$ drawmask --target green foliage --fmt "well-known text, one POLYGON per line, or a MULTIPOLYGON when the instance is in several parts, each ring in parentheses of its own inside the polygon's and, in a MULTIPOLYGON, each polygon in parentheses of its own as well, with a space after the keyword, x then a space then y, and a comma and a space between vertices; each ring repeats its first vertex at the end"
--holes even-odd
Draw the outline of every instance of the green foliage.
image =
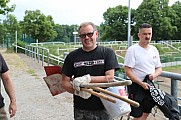
POLYGON ((49 41, 53 41, 53 39, 57 36, 57 32, 53 29, 54 25, 53 19, 51 15, 46 16, 39 11, 41 10, 31 11, 32 10, 28 11, 29 10, 25 11, 24 21, 23 24, 22 22, 23 26, 24 33, 30 36, 34 39, 38 39, 39 42, 49 41))
MULTIPOLYGON (((106 12, 103 14, 105 21, 105 22, 100 25, 102 26, 100 26, 102 31, 103 31, 101 38, 103 41, 103 39, 106 40, 104 39, 110 40, 125 41, 127 38, 127 30, 128 26, 127 22, 128 18, 128 7, 119 5, 120 6, 118 6, 114 8, 108 8, 106 12)), ((131 13, 132 19, 135 11, 132 8, 131 10, 132 15, 131 13)))
MULTIPOLYGON (((173 6, 169 6, 168 4, 169 0, 143 0, 143 1, 140 5, 136 10, 132 9, 131 10, 131 34, 134 38, 135 41, 139 38, 137 36, 139 25, 143 23, 148 23, 152 25, 153 27, 153 40, 157 41, 160 40, 166 40, 181 39, 180 33, 181 29, 180 27, 181 23, 180 24, 181 13, 180 15, 181 6, 180 2, 176 2, 173 6)), ((105 22, 101 24, 101 39, 104 40, 118 40, 116 41, 123 40, 127 40, 128 12, 128 8, 124 6, 117 6, 114 8, 108 8, 106 12, 103 14, 105 22)))
POLYGON ((74 37, 73 32, 78 30, 75 28, 79 28, 78 27, 77 25, 72 25, 70 26, 66 25, 62 25, 56 24, 54 28, 57 33, 57 37, 53 40, 55 41, 59 41, 68 43, 69 42, 73 42, 74 41, 74 37))
POLYGON ((180 23, 181 19, 181 11, 180 13, 181 9, 181 2, 180 1, 176 1, 178 2, 174 2, 176 3, 171 6, 173 10, 174 14, 175 12, 173 19, 172 20, 172 24, 175 26, 177 26, 177 30, 173 36, 172 40, 173 39, 181 39, 180 33, 181 31, 181 26, 180 28, 181 24, 181 21, 180 23))
POLYGON ((5 39, 5 29, 4 24, 1 24, 0 22, 0 44, 4 44, 3 43, 5 39))
MULTIPOLYGON (((26 43, 22 41, 18 40, 17 43, 17 45, 23 48, 26 48, 26 43)), ((25 51, 22 49, 17 49, 18 51, 16 52, 20 53, 24 53, 25 51)), ((15 46, 14 49, 16 49, 15 46)))
POLYGON ((15 42, 16 31, 20 31, 20 26, 15 16, 11 14, 9 14, 8 16, 7 14, 7 19, 3 21, 4 28, 5 32, 5 34, 10 34, 10 38, 11 42, 10 40, 11 44, 15 42))
POLYGON ((10 8, 7 4, 11 1, 9 0, 0 0, 0 14, 6 15, 7 13, 12 12, 14 11, 15 7, 15 5, 12 5, 10 8))
MULTIPOLYGON (((136 24, 135 26, 137 29, 138 30, 139 25, 143 23, 148 23, 152 25, 153 29, 153 39, 156 40, 165 40, 172 39, 174 35, 174 34, 177 30, 177 27, 172 24, 173 19, 177 19, 175 11, 169 6, 168 5, 169 0, 143 0, 143 1, 139 7, 137 8, 135 16, 136 24)), ((136 30, 135 32, 135 36, 137 36, 136 30)))
POLYGON ((18 40, 18 41, 17 45, 24 48, 26 47, 26 43, 22 41, 18 40))

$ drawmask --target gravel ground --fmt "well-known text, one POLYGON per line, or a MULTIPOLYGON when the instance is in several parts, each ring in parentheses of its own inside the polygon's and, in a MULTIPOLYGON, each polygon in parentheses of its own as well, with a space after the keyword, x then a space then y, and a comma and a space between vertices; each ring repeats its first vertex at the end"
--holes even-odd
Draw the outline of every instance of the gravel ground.
MULTIPOLYGON (((41 63, 39 63, 33 59, 23 54, 8 53, 4 53, 1 49, 0 53, 1 52, 5 59, 10 69, 10 73, 12 80, 13 78, 15 88, 17 103, 17 115, 10 120, 68 120, 73 120, 73 112, 72 95, 66 92, 56 96, 52 96, 50 92, 43 79, 46 75, 44 69, 41 65, 41 63)), ((7 109, 9 104, 9 100, 6 95, 4 89, 2 89, 2 93, 5 99, 6 106, 5 107, 7 111, 7 109)))

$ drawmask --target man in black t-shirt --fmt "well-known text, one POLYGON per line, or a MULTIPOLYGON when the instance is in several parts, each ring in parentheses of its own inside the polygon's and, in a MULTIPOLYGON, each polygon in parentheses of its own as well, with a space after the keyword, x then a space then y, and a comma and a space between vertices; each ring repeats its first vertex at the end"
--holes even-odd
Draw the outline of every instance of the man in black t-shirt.
MULTIPOLYGON (((16 102, 14 90, 13 83, 9 75, 9 70, 5 61, 2 55, 0 53, 0 73, 2 81, 2 82, 7 93, 10 99, 10 103, 9 107, 8 111, 9 109, 10 118, 14 116, 16 113, 17 106, 16 108, 16 102)), ((1 92, 0 93, 0 120, 8 120, 6 112, 4 108, 4 98, 2 96, 1 92)), ((0 90, 1 90, 1 80, 0 82, 0 90)))
POLYGON ((96 44, 96 40, 98 37, 98 32, 95 25, 91 22, 85 22, 80 25, 79 30, 79 36, 83 46, 82 47, 75 50, 68 54, 64 62, 64 64, 62 70, 62 87, 68 92, 74 94, 74 119, 77 120, 95 120, 93 119, 100 120, 112 120, 112 119, 105 109, 99 97, 92 95, 89 94, 84 91, 80 91, 80 88, 77 88, 76 82, 79 81, 79 82, 94 83, 101 83, 106 82, 113 81, 115 69, 119 69, 119 64, 118 66, 117 58, 113 50, 109 48, 103 47, 96 44), (72 76, 74 77, 72 86, 71 81, 72 76))

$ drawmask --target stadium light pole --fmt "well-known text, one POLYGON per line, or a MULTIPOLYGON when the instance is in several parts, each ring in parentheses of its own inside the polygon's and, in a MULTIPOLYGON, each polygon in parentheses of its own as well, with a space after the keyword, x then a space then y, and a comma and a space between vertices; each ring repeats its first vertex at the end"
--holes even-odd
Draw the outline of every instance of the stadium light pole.
POLYGON ((130 35, 131 30, 129 29, 131 29, 130 25, 131 17, 131 11, 130 4, 130 0, 128 0, 128 37, 127 35, 128 43, 128 47, 130 47, 132 43, 131 42, 131 35, 130 37, 131 33, 130 35))
POLYGON ((76 31, 73 32, 74 36, 74 45, 76 45, 76 35, 79 33, 76 31))

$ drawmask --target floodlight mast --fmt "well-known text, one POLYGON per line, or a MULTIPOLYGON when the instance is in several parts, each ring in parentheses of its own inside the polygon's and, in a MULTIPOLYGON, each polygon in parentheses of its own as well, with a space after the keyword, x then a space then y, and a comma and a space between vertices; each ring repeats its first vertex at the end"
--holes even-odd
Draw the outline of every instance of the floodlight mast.
POLYGON ((76 45, 76 37, 78 36, 75 36, 79 33, 76 31, 73 32, 74 36, 74 45, 76 45))
POLYGON ((128 46, 129 48, 132 44, 131 39, 131 33, 130 35, 131 29, 130 25, 131 17, 131 11, 130 4, 130 0, 128 0, 128 39, 127 37, 128 41, 128 46))

